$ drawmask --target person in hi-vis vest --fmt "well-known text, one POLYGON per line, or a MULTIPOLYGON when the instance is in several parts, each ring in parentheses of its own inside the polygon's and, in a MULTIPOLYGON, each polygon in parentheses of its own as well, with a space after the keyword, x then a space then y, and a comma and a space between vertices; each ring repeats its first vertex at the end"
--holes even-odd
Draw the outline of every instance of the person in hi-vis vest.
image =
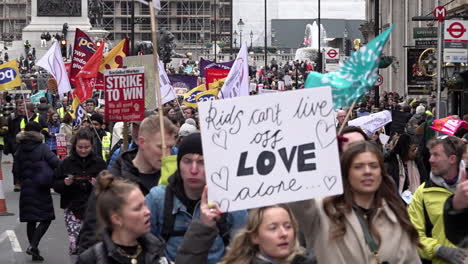
MULTIPOLYGON (((17 148, 16 137, 17 134, 24 130, 27 122, 26 117, 25 105, 22 99, 17 99, 16 102, 16 110, 14 114, 9 116, 7 120, 8 131, 4 139, 4 154, 8 155, 9 154, 14 154, 17 148)), ((19 178, 13 172, 14 191, 19 192, 21 187, 20 185, 19 178)))
POLYGON ((111 138, 112 134, 102 129, 102 125, 104 124, 103 117, 98 113, 95 113, 90 116, 91 121, 93 127, 94 125, 94 132, 95 140, 94 144, 93 149, 96 153, 101 153, 104 160, 107 161, 109 153, 110 153, 111 145, 111 138))
POLYGON ((69 107, 68 98, 67 96, 64 96, 61 102, 61 107, 57 108, 57 112, 59 116, 60 120, 64 119, 65 113, 69 111, 69 107))
POLYGON ((5 140, 3 139, 7 136, 8 130, 7 119, 2 115, 4 114, 0 114, 0 165, 2 161, 2 156, 5 144, 5 140))

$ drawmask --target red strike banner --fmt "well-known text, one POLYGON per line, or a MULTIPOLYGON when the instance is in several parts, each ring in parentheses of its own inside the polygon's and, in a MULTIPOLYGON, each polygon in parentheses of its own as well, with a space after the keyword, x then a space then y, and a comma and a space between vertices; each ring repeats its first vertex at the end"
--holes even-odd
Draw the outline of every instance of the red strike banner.
POLYGON ((209 69, 205 69, 206 83, 206 89, 209 90, 209 84, 225 78, 228 76, 230 69, 221 69, 207 68, 209 69))
POLYGON ((61 134, 55 134, 56 138, 56 150, 58 157, 62 160, 64 160, 67 156, 66 136, 66 134, 63 134, 63 133, 61 134))
POLYGON ((144 98, 145 92, 145 80, 144 67, 135 67, 133 68, 106 70, 104 74, 105 94, 105 121, 118 122, 122 121, 126 122, 133 121, 140 121, 144 119, 145 102, 144 98))

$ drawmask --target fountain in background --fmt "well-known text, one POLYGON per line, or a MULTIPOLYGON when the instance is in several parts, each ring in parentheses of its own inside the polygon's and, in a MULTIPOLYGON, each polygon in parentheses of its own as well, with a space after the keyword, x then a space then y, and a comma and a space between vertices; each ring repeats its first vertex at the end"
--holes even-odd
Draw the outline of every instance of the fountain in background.
MULTIPOLYGON (((300 48, 296 50, 295 60, 306 61, 304 60, 310 61, 314 61, 317 57, 317 53, 319 45, 319 37, 318 39, 319 28, 315 20, 312 25, 307 23, 304 38, 304 43, 305 47, 300 48)), ((328 41, 333 40, 328 38, 327 39, 327 35, 323 25, 320 25, 321 37, 321 41, 320 46, 323 48, 328 46, 328 41)))

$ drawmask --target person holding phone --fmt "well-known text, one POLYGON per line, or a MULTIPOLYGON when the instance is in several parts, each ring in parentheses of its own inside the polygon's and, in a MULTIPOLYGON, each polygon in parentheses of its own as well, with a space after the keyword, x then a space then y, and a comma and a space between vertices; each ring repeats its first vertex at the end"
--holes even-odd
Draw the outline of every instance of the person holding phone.
POLYGON ((96 181, 95 179, 100 172, 106 168, 106 163, 100 156, 95 154, 92 150, 94 141, 93 132, 88 128, 81 128, 72 139, 72 146, 70 156, 66 158, 56 172, 54 190, 61 195, 60 205, 64 212, 66 225, 70 243, 69 252, 73 260, 77 254, 76 250, 77 238, 80 231, 87 205, 87 201, 96 181))

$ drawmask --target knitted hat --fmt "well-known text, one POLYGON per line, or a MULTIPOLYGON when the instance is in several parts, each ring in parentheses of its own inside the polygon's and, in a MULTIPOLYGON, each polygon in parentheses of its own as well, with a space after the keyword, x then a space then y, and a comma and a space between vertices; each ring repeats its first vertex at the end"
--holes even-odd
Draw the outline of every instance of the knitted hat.
POLYGON ((201 134, 199 133, 193 133, 184 138, 181 143, 179 147, 179 150, 177 156, 177 161, 178 167, 180 162, 180 161, 185 154, 198 154, 203 155, 202 145, 201 138, 201 134))
POLYGON ((30 131, 41 132, 42 128, 40 124, 36 122, 32 121, 31 121, 26 124, 25 129, 26 132, 30 131))
POLYGON ((191 118, 187 118, 185 121, 186 124, 190 124, 191 125, 196 126, 196 121, 195 120, 191 118))
POLYGON ((416 107, 416 114, 424 114, 425 110, 425 107, 422 105, 420 105, 416 107))
POLYGON ((178 135, 180 136, 178 137, 185 137, 191 134, 198 132, 197 128, 191 124, 185 123, 180 127, 178 135))
POLYGON ((92 114, 90 118, 92 120, 90 121, 95 121, 102 125, 104 123, 102 115, 98 114, 100 113, 95 113, 93 114, 92 114))

